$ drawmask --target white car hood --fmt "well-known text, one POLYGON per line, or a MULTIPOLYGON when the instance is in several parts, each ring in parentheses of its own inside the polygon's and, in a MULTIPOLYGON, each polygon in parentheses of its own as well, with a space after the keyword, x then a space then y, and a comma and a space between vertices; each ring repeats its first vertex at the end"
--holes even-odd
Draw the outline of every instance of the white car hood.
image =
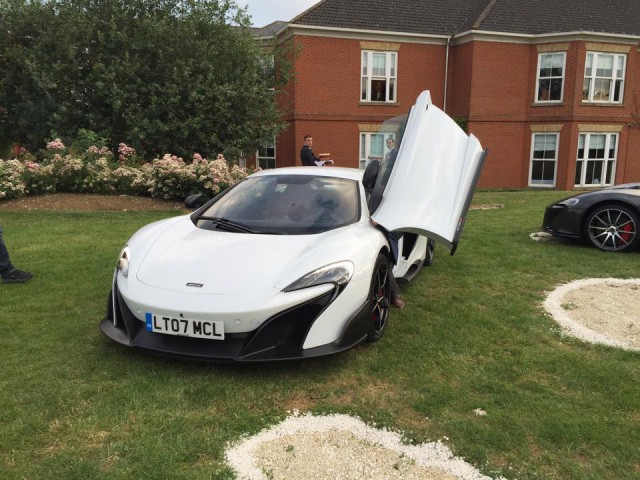
MULTIPOLYGON (((288 278, 292 281, 309 272, 298 270, 308 263, 307 259, 316 250, 320 235, 260 235, 213 231, 196 228, 189 218, 185 217, 161 233, 150 245, 136 273, 136 278, 146 285, 167 290, 197 294, 232 295, 271 289, 277 290, 287 285, 277 285, 288 278)), ((133 256, 144 252, 132 252, 133 256)))
POLYGON ((418 98, 410 113, 395 164, 384 190, 382 200, 372 216, 375 221, 390 231, 406 231, 424 235, 439 241, 454 251, 459 238, 484 159, 485 153, 476 137, 467 134, 445 113, 432 104, 429 92, 425 91, 418 98))

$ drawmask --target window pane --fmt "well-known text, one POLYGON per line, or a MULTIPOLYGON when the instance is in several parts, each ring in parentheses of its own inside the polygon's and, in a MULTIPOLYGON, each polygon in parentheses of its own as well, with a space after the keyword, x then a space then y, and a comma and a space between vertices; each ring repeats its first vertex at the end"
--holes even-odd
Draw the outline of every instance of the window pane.
POLYGON ((607 171, 605 184, 611 184, 613 183, 612 179, 614 166, 615 166, 615 161, 611 161, 607 163, 607 171))
POLYGON ((617 58, 616 78, 621 79, 623 78, 624 69, 626 60, 626 57, 623 55, 619 55, 617 58))
POLYGON ((542 79, 539 81, 538 96, 538 100, 541 101, 550 100, 551 93, 550 95, 551 81, 548 79, 542 79))
POLYGON ((587 161, 586 172, 585 184, 598 185, 602 183, 602 168, 604 162, 600 161, 587 161))
POLYGON ((396 66, 397 62, 396 59, 396 55, 395 53, 391 53, 390 56, 390 75, 391 77, 395 77, 396 75, 396 66))
POLYGON ((614 94, 613 101, 617 102, 621 102, 622 84, 622 80, 616 80, 614 86, 614 94))
POLYGON ((371 91, 371 101, 382 101, 382 102, 386 101, 386 80, 381 80, 377 79, 371 81, 372 90, 371 91))
POLYGON ((372 134, 371 136, 370 149, 370 153, 369 157, 372 159, 376 159, 380 160, 383 158, 384 140, 384 136, 381 134, 372 134))
POLYGON ((583 159, 585 158, 584 154, 585 154, 584 148, 585 150, 585 136, 586 135, 583 134, 579 135, 578 147, 577 158, 579 159, 583 159))
POLYGON ((540 67, 539 76, 542 77, 546 77, 550 76, 551 72, 552 64, 552 59, 550 55, 542 55, 540 59, 540 67))
POLYGON ((605 147, 606 137, 605 135, 590 135, 589 146, 589 151, 588 158, 604 158, 605 147))
POLYGON ((590 78, 585 78, 583 84, 583 99, 584 101, 588 101, 590 92, 591 80, 590 78))
POLYGON ((556 149, 557 135, 553 134, 537 134, 534 138, 534 158, 556 158, 556 149))
POLYGON ((597 62, 596 76, 601 77, 612 77, 613 69, 613 55, 607 55, 599 54, 597 62))
POLYGON ((576 172, 574 184, 576 185, 580 185, 581 183, 581 177, 582 171, 583 161, 578 161, 576 165, 576 172))
POLYGON ((367 64, 368 66, 368 52, 362 52, 362 75, 364 76, 368 75, 368 69, 367 64))
POLYGON ((615 158, 615 151, 616 147, 617 137, 616 135, 612 135, 610 136, 609 153, 608 158, 615 158))
POLYGON ((552 58, 551 67, 551 76, 563 76, 563 71, 564 55, 562 54, 554 54, 552 58))
POLYGON ((374 53, 372 61, 372 76, 386 76, 386 69, 385 65, 386 61, 386 54, 382 53, 374 53))
POLYGON ((611 79, 604 79, 596 78, 594 84, 593 100, 599 100, 604 101, 608 100, 611 83, 611 79))
POLYGON ((562 90, 563 80, 561 79, 553 79, 551 80, 550 89, 550 100, 561 100, 562 98, 562 90))
POLYGON ((391 101, 395 101, 395 79, 391 79, 390 81, 389 88, 389 100, 391 101))
POLYGON ((591 76, 592 74, 593 54, 589 53, 586 58, 585 67, 585 76, 591 76))

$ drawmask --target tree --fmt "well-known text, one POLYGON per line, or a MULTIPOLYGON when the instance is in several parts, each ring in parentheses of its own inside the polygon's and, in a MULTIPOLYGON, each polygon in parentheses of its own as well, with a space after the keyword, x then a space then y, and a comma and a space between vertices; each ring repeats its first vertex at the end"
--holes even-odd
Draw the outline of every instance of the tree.
MULTIPOLYGON (((282 125, 274 98, 278 89, 288 81, 288 75, 264 76, 263 48, 250 33, 248 15, 234 1, 194 0, 4 0, 0 8, 0 129, 32 149, 40 147, 53 130, 63 138, 71 139, 82 129, 94 131, 114 144, 125 142, 145 155, 169 152, 185 156, 195 152, 210 156, 223 151, 229 159, 269 143, 282 125)), ((285 56, 275 52, 281 63, 285 56)))

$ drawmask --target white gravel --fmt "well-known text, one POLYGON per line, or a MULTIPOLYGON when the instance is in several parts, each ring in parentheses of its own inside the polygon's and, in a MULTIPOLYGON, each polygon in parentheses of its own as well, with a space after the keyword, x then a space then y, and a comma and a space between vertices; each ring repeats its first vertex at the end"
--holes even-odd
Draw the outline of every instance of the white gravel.
POLYGON ((563 329, 566 334, 588 342, 602 344, 629 350, 640 351, 640 279, 593 278, 576 281, 560 286, 548 295, 543 307, 563 329))
POLYGON ((240 479, 250 480, 285 479, 323 480, 327 479, 356 480, 408 479, 423 480, 490 480, 471 465, 453 454, 446 445, 439 441, 417 445, 405 445, 399 433, 373 427, 354 417, 338 414, 319 416, 294 413, 281 423, 230 446, 226 453, 227 460, 240 479))

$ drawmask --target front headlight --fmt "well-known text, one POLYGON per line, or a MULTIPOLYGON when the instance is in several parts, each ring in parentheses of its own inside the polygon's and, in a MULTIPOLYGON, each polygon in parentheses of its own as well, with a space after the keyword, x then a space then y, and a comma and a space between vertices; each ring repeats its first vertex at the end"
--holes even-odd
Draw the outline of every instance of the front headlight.
POLYGON ((568 207, 572 207, 578 204, 580 200, 579 198, 573 197, 571 198, 569 198, 558 203, 560 204, 568 207))
POLYGON ((117 264, 117 268, 121 271, 124 277, 127 278, 129 269, 130 257, 130 251, 128 246, 125 246, 122 250, 119 257, 117 264))
POLYGON ((284 292, 288 292, 301 289, 328 283, 334 283, 339 287, 344 285, 350 280, 353 273, 354 267, 353 263, 349 261, 342 261, 325 266, 306 274, 283 289, 284 292))

